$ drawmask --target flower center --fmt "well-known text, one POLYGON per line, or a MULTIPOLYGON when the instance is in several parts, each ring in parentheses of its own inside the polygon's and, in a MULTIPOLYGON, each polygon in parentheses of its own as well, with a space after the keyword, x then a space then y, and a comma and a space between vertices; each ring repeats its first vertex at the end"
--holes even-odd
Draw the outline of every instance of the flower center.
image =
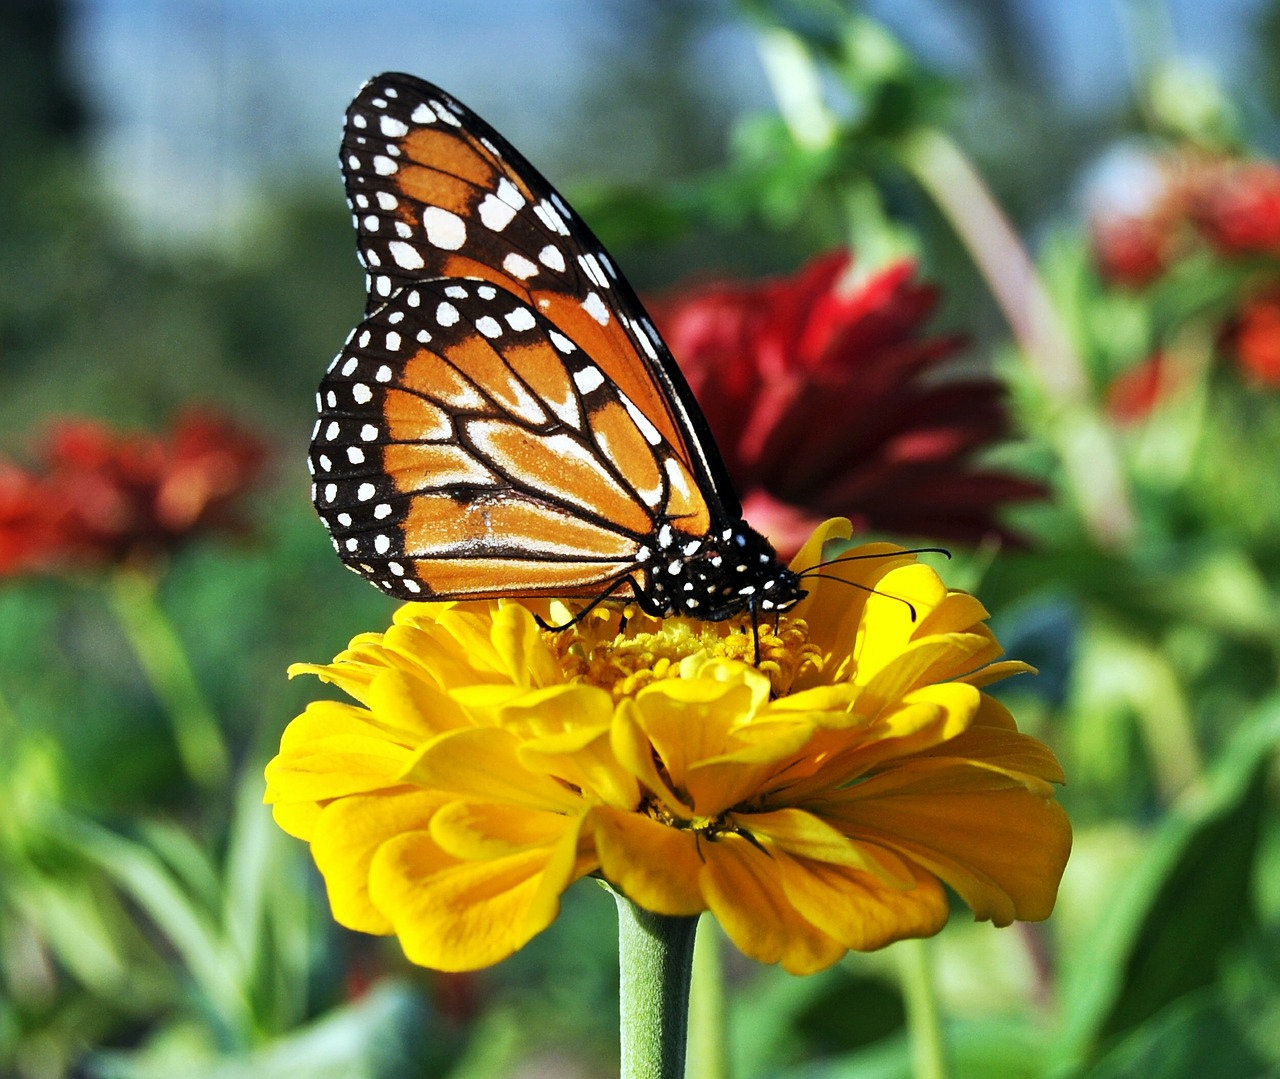
POLYGON ((819 647, 810 641, 807 622, 780 616, 776 625, 759 625, 759 659, 756 663, 756 645, 749 621, 707 622, 683 618, 654 619, 642 615, 631 618, 622 628, 617 612, 603 612, 600 618, 586 619, 563 631, 547 631, 547 640, 570 680, 585 682, 609 690, 615 699, 633 696, 648 684, 664 679, 681 677, 682 660, 696 656, 726 658, 752 664, 769 678, 775 698, 786 694, 802 669, 821 667, 819 647))

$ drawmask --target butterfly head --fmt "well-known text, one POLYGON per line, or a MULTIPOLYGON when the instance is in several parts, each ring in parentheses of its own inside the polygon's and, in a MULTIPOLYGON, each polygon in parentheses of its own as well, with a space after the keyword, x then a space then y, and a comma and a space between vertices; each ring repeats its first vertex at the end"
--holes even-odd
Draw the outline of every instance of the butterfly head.
POLYGON ((699 537, 682 532, 667 522, 656 531, 653 543, 641 552, 646 571, 636 600, 643 611, 658 617, 681 616, 716 622, 748 612, 755 614, 785 612, 806 595, 797 575, 781 563, 770 542, 740 519, 728 528, 699 537))

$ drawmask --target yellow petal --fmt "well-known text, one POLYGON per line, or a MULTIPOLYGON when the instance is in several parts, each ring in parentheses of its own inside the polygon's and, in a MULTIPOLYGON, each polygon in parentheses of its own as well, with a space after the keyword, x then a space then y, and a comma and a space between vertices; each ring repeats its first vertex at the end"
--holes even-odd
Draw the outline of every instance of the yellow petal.
POLYGON ((385 935, 393 930, 390 921, 374 907, 369 897, 369 868, 375 853, 382 844, 401 835, 426 829, 442 801, 438 795, 408 788, 371 795, 359 795, 340 799, 326 806, 317 819, 312 842, 312 855, 325 882, 334 919, 349 929, 385 935))
POLYGON ((1039 673, 1036 668, 1022 661, 1016 660, 1007 660, 988 664, 979 670, 962 676, 962 680, 979 688, 986 686, 1010 676, 1023 673, 1035 674, 1039 673))
POLYGON ((617 706, 610 735, 611 750, 621 766, 633 776, 643 788, 655 797, 669 813, 676 817, 689 818, 693 813, 693 808, 679 797, 659 771, 650 740, 640 721, 641 717, 635 700, 623 699, 617 706))
MULTIPOLYGON (((866 677, 860 707, 874 707, 876 703, 890 701, 920 687, 950 680, 975 669, 989 650, 989 639, 983 635, 968 633, 929 636, 912 642, 904 642, 893 657, 885 662, 874 674, 866 677)), ((863 678, 865 671, 860 670, 859 679, 863 678)))
POLYGON ((335 685, 350 696, 363 703, 365 692, 377 669, 369 667, 338 663, 328 665, 305 663, 290 664, 287 670, 288 677, 292 678, 302 674, 314 674, 326 683, 335 685))
POLYGON ((936 604, 919 619, 915 632, 916 637, 953 632, 967 632, 986 621, 990 616, 985 607, 972 595, 956 591, 949 591, 936 604))
POLYGON ((430 827, 432 837, 441 848, 455 858, 472 861, 497 859, 531 848, 549 847, 559 841, 567 828, 576 828, 576 821, 562 814, 534 811, 525 806, 499 805, 458 800, 445 805, 432 817, 430 827))
POLYGON ((535 746, 525 745, 519 751, 520 762, 526 769, 557 777, 559 781, 572 785, 582 791, 584 799, 633 810, 640 804, 641 794, 636 778, 619 763, 613 751, 610 729, 600 733, 587 730, 577 733, 582 739, 570 749, 562 743, 573 736, 567 734, 556 739, 541 739, 535 746))
MULTIPOLYGON (((293 837, 309 842, 312 836, 315 824, 321 811, 321 806, 313 801, 301 803, 277 803, 272 805, 272 817, 280 828, 293 837)), ((270 787, 263 801, 269 804, 272 802, 272 793, 270 787)))
POLYGON ((741 803, 749 801, 772 789, 779 780, 789 782, 803 765, 802 752, 813 739, 815 725, 806 718, 797 717, 783 722, 753 724, 750 741, 734 739, 742 744, 730 751, 691 766, 687 774, 686 785, 697 814, 704 816, 718 815, 741 803))
POLYGON ((799 809, 789 808, 770 812, 734 814, 733 820, 743 829, 764 842, 772 855, 778 847, 797 858, 854 869, 881 877, 886 885, 896 888, 908 887, 914 879, 906 864, 898 860, 888 861, 870 856, 865 848, 851 841, 845 834, 812 813, 799 809))
POLYGON ((698 880, 709 907, 733 943, 746 954, 764 963, 779 963, 792 974, 810 974, 832 965, 847 949, 798 913, 784 893, 774 860, 740 836, 727 835, 703 847, 705 862, 698 880))
POLYGON ((398 785, 400 775, 412 758, 406 749, 388 740, 376 727, 363 722, 358 709, 355 714, 338 712, 332 701, 311 706, 286 729, 281 751, 266 767, 267 790, 266 799, 269 803, 318 802, 350 794, 375 790, 398 785), (311 737, 302 736, 299 731, 311 733, 311 737))
POLYGON ((304 711, 287 725, 281 737, 281 752, 286 753, 300 749, 307 749, 322 740, 333 736, 344 737, 357 732, 380 739, 384 736, 374 717, 367 709, 344 702, 330 701, 317 701, 309 704, 304 711))
POLYGON ((519 761, 519 740, 503 729, 481 728, 454 731, 441 735, 428 744, 404 772, 404 779, 423 787, 452 793, 461 797, 574 815, 581 811, 582 799, 551 777, 527 770, 519 761))
POLYGON ((752 715, 759 697, 752 685, 698 679, 693 681, 671 680, 651 685, 636 695, 634 714, 678 791, 687 789, 689 770, 692 765, 725 752, 732 729, 752 715))
POLYGON ((873 950, 902 939, 930 936, 939 931, 948 919, 948 902, 944 891, 933 876, 918 870, 910 887, 891 887, 872 875, 852 867, 796 858, 783 851, 775 852, 778 875, 788 902, 813 926, 846 948, 861 951, 873 950))
POLYGON ((446 730, 457 729, 470 725, 467 715, 457 703, 426 680, 399 669, 389 669, 376 674, 364 695, 367 706, 390 736, 407 745, 418 745, 425 740, 446 730))
POLYGON ((886 764, 949 742, 967 729, 979 711, 982 695, 973 687, 960 683, 947 683, 917 690, 879 714, 871 725, 845 731, 829 730, 816 740, 811 754, 816 764, 811 768, 796 767, 788 773, 787 797, 793 801, 820 796, 886 764))
POLYGON ((639 814, 623 812, 607 807, 596 807, 589 817, 603 876, 628 898, 647 910, 666 915, 693 915, 707 906, 697 885, 702 864, 693 832, 670 827, 639 814))
POLYGON ((370 870, 370 895, 374 905, 390 919, 407 957, 413 962, 444 971, 476 970, 506 958, 553 921, 559 909, 558 897, 573 879, 576 836, 569 831, 560 847, 535 849, 493 861, 444 864, 441 850, 423 832, 400 836, 379 847, 370 870))
POLYGON ((1006 926, 1014 919, 1039 920, 1049 916, 1071 844, 1070 825, 1060 805, 1002 772, 960 760, 926 759, 910 761, 830 796, 825 805, 814 809, 854 838, 889 846, 941 878, 958 892, 978 917, 1006 926))

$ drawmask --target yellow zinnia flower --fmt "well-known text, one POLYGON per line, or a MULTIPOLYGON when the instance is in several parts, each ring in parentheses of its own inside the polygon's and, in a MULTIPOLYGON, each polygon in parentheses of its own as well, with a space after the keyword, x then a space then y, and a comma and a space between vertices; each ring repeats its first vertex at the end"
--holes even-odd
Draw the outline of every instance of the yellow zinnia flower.
MULTIPOLYGON (((892 545, 877 543, 848 553, 875 556, 828 566, 805 600, 760 632, 759 666, 750 626, 621 616, 598 609, 569 630, 541 630, 529 608, 516 602, 406 604, 385 634, 362 634, 329 665, 295 665, 332 683, 360 703, 315 702, 290 724, 267 771, 267 797, 282 828, 310 843, 337 921, 355 930, 397 935, 411 961, 454 971, 481 968, 511 955, 555 918, 563 890, 580 877, 596 874, 641 907, 668 916, 711 911, 743 953, 800 974, 823 969, 845 954, 939 931, 948 917, 947 884, 982 918, 1000 925, 1048 917, 1070 846, 1070 826, 1050 786, 1064 778, 1049 748, 1019 731, 1008 711, 978 687, 1027 667, 1005 661, 976 599, 947 589, 934 571, 892 545)), ((823 540, 849 536, 848 522, 827 522, 796 557, 796 568, 818 563, 823 540)))

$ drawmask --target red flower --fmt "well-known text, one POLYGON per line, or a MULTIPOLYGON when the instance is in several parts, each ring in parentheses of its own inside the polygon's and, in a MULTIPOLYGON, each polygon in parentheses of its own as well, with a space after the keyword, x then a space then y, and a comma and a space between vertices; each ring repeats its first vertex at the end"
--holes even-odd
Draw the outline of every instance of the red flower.
POLYGON ((37 571, 43 567, 60 541, 57 517, 39 480, 25 471, 6 462, 0 461, 0 578, 37 571))
POLYGON ((1269 162, 1231 163, 1216 171, 1199 194, 1193 210, 1195 222, 1211 245, 1225 256, 1252 254, 1280 254, 1280 168, 1269 162))
POLYGON ((1136 423, 1146 418, 1160 402, 1167 398, 1182 382, 1162 353, 1155 353, 1141 363, 1117 376, 1109 386, 1106 396, 1106 409, 1111 418, 1122 425, 1136 423))
POLYGON ((704 410, 751 521, 786 555, 824 518, 849 515, 863 529, 949 540, 976 541, 991 535, 1015 539, 994 521, 1000 505, 1040 497, 1044 488, 1025 479, 975 466, 971 457, 1007 432, 999 383, 985 378, 937 380, 937 369, 959 349, 956 337, 923 336, 920 328, 937 304, 937 289, 914 282, 915 264, 901 262, 850 288, 842 287, 851 256, 837 251, 817 259, 793 277, 757 284, 708 286, 656 310, 660 326, 704 410))
POLYGON ((260 474, 265 448, 255 436, 209 413, 193 410, 180 417, 167 437, 117 433, 92 420, 65 420, 56 424, 41 455, 41 467, 32 473, 7 465, 0 478, 0 552, 15 552, 7 559, 0 553, 0 574, 80 565, 145 561, 172 550, 200 533, 238 531, 244 526, 236 504, 260 474))
POLYGON ((1280 386, 1280 290, 1272 289, 1248 301, 1237 316, 1227 336, 1241 365, 1257 384, 1271 387, 1280 386))
POLYGON ((1165 222, 1152 217, 1117 217, 1098 218, 1091 226, 1094 258, 1101 276, 1111 284, 1140 289, 1159 276, 1170 265, 1175 245, 1173 232, 1165 222))

